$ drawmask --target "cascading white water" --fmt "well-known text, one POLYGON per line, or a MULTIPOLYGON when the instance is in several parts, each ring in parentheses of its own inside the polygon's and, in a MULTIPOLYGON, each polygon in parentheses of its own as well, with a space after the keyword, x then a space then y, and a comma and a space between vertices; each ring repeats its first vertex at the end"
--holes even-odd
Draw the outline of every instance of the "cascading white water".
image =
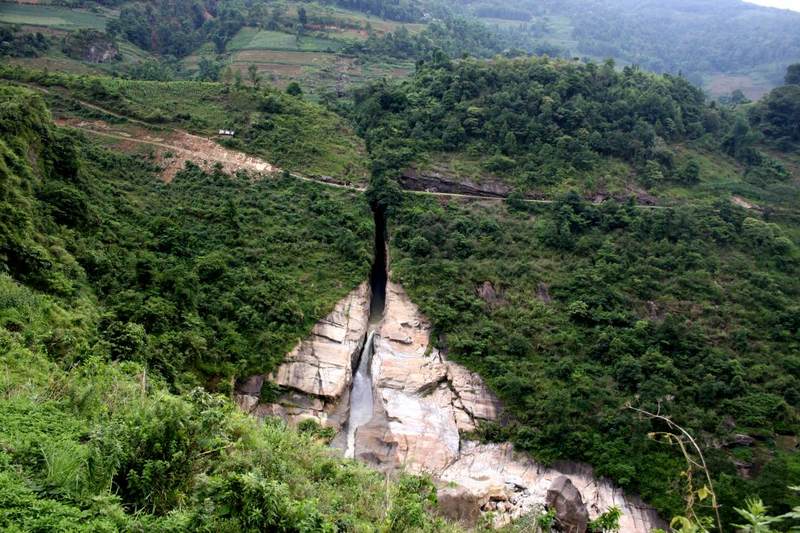
POLYGON ((350 409, 347 427, 347 445, 344 457, 353 458, 355 454, 355 433, 358 428, 369 421, 373 413, 373 397, 372 382, 370 372, 370 366, 373 350, 373 340, 375 329, 370 329, 361 354, 358 367, 353 379, 350 397, 350 409))

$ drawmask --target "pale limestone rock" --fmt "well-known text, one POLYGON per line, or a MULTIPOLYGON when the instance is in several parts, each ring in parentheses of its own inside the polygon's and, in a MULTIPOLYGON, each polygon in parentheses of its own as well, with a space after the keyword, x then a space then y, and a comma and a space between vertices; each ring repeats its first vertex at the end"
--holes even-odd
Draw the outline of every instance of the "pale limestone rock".
POLYGON ((367 283, 363 283, 337 304, 329 315, 315 325, 310 336, 300 342, 287 356, 285 361, 269 379, 276 384, 298 390, 311 395, 329 398, 338 398, 350 384, 353 372, 353 363, 361 349, 369 318, 369 287, 367 283))
POLYGON ((238 382, 234 399, 243 410, 261 419, 268 416, 282 418, 293 426, 304 420, 312 419, 324 426, 334 427, 338 432, 346 420, 349 407, 349 388, 353 373, 353 366, 362 348, 368 325, 370 300, 370 289, 368 283, 363 283, 337 303, 333 311, 315 325, 309 337, 298 343, 287 356, 285 362, 272 374, 251 376, 238 382), (261 403, 259 398, 261 388, 265 379, 288 390, 273 403, 261 403))
POLYGON ((545 502, 548 489, 557 478, 564 476, 573 484, 580 494, 589 515, 592 520, 612 506, 618 506, 623 512, 620 522, 622 532, 644 533, 666 525, 653 509, 636 497, 626 495, 607 480, 595 478, 591 467, 577 463, 560 463, 550 467, 544 467, 522 454, 515 453, 511 444, 482 444, 462 440, 459 459, 438 474, 439 479, 462 486, 480 498, 486 499, 496 492, 499 486, 505 487, 509 499, 514 505, 512 511, 506 511, 511 519, 527 514, 545 502))
POLYGON ((588 513, 581 494, 573 484, 570 479, 565 476, 558 476, 551 484, 547 491, 546 502, 547 507, 556 510, 556 519, 561 529, 566 533, 585 533, 589 520, 588 513))
MULTIPOLYGON (((449 366, 436 350, 430 349, 429 342, 430 324, 422 316, 399 285, 388 282, 384 316, 376 335, 371 371, 378 407, 372 421, 357 431, 355 441, 356 456, 382 466, 405 466, 408 470, 434 472, 440 470, 458 457, 460 440, 459 427, 471 423, 472 416, 464 410, 462 402, 449 379, 450 371, 449 366)), ((460 380, 463 385, 471 381, 465 378, 460 380)))
POLYGON ((461 486, 447 486, 437 490, 437 502, 439 511, 442 515, 451 520, 460 522, 469 526, 474 525, 480 517, 480 510, 482 506, 478 496, 461 486))
MULTIPOLYGON (((564 475, 578 491, 591 520, 614 505, 622 509, 621 532, 644 533, 665 525, 653 510, 635 497, 628 497, 606 480, 594 478, 590 466, 567 462, 547 469, 524 455, 514 453, 512 445, 484 445, 462 439, 460 433, 473 430, 477 421, 499 419, 501 407, 479 376, 444 358, 429 342, 430 325, 398 284, 388 282, 384 317, 374 338, 374 353, 371 364, 375 403, 372 420, 356 430, 354 450, 356 458, 384 469, 404 468, 413 472, 428 472, 445 485, 444 513, 469 523, 485 512, 494 512, 494 526, 501 526, 516 518, 542 508, 553 480, 564 475)), ((366 334, 369 311, 369 288, 364 284, 339 303, 334 311, 316 326, 311 336, 296 347, 272 378, 279 384, 292 389, 273 404, 259 404, 256 391, 262 387, 257 375, 237 385, 237 401, 242 408, 258 417, 280 416, 293 425, 310 417, 339 431, 347 419, 353 367, 366 334)))
POLYGON ((356 432, 355 457, 385 469, 402 466, 408 471, 429 473, 452 489, 445 492, 447 503, 442 512, 468 522, 474 521, 477 513, 492 511, 495 515, 494 525, 501 526, 544 505, 547 491, 554 479, 564 475, 574 485, 587 508, 590 518, 594 518, 614 504, 623 510, 621 532, 643 533, 664 525, 654 511, 636 498, 627 497, 608 481, 594 478, 590 467, 566 462, 558 468, 545 468, 523 455, 514 453, 511 445, 483 445, 463 440, 459 433, 474 429, 477 420, 496 420, 500 415, 501 406, 479 376, 448 360, 429 344, 430 325, 399 285, 389 281, 383 320, 376 335, 371 369, 376 402, 373 419, 356 432))
POLYGON ((494 396, 488 389, 479 376, 452 362, 447 362, 448 378, 460 401, 461 409, 474 419, 491 420, 497 419, 500 413, 500 404, 494 396))
POLYGON ((258 396, 254 396, 247 394, 235 395, 235 401, 238 407, 243 411, 247 413, 252 413, 258 404, 259 400, 258 396))

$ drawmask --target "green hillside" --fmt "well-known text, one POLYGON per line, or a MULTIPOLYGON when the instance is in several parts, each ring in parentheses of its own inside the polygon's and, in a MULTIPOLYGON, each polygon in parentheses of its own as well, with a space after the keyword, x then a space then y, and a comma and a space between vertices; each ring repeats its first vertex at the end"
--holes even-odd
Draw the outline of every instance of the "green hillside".
MULTIPOLYGON (((382 279, 374 251, 386 240, 391 275, 430 321, 431 349, 477 373, 504 405, 500 418, 458 438, 511 444, 543 465, 580 461, 675 522, 673 532, 788 532, 800 524, 800 69, 796 16, 727 0, 529 2, 394 0, 267 1, 223 0, 73 0, 68 5, 0 5, 0 531, 149 531, 424 532, 461 530, 437 515, 437 490, 459 488, 427 477, 373 471, 330 450, 331 430, 305 421, 295 430, 276 420, 255 421, 234 407, 237 379, 272 371, 323 316, 365 279, 382 279), (685 455, 674 436, 674 423, 697 443, 685 455), (649 418, 636 408, 670 418, 649 418)), ((506 531, 558 531, 553 509, 527 509, 506 531)), ((486 531, 507 505, 496 494, 474 509, 474 531, 486 531)), ((614 532, 613 508, 586 531, 614 532)), ((263 400, 277 394, 268 383, 263 400)))
MULTIPOLYGON (((540 58, 483 63, 469 60, 425 65, 409 81, 375 84, 356 93, 354 115, 373 158, 372 199, 389 211, 392 271, 432 321, 439 348, 484 376, 512 413, 508 425, 487 425, 479 432, 486 440, 511 441, 543 461, 581 459, 659 508, 664 516, 682 515, 688 507, 681 486, 686 466, 681 452, 647 437, 664 426, 637 416, 630 406, 664 414, 698 437, 722 505, 722 524, 737 523, 736 504, 757 493, 776 514, 788 511, 799 502, 789 487, 800 483, 797 437, 800 427, 798 298, 800 294, 800 176, 796 164, 798 131, 791 119, 800 101, 793 83, 776 89, 761 103, 739 108, 706 103, 700 91, 683 79, 603 66, 540 58), (471 182, 487 178, 517 187, 503 203, 475 204, 400 194, 394 181, 410 164, 424 170, 443 156, 472 163, 471 182), (553 203, 527 203, 528 194, 553 203), (605 201, 591 204, 601 190, 605 201)), ((456 184, 465 178, 438 165, 439 178, 456 184)))
POLYGON ((380 523, 388 532, 437 524, 425 514, 432 488, 422 479, 407 477, 388 487, 381 476, 331 455, 313 432, 298 435, 279 424, 261 424, 236 411, 228 399, 205 392, 198 384, 225 392, 233 375, 247 368, 266 370, 341 296, 362 280, 369 266, 368 244, 372 236, 368 208, 348 193, 325 190, 314 184, 269 180, 257 181, 188 169, 165 187, 146 164, 103 149, 74 134, 54 127, 39 95, 5 85, 0 86, 0 129, 2 133, 0 236, 0 405, 0 528, 6 531, 329 531, 339 527, 367 530, 380 523))

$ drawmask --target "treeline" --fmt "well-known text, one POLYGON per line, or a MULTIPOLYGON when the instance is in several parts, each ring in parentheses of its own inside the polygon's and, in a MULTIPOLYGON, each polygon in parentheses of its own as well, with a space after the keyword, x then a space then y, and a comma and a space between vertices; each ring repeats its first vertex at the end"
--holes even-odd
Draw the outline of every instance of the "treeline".
POLYGON ((395 171, 443 152, 478 160, 481 173, 498 176, 525 190, 554 186, 577 175, 587 175, 612 159, 623 160, 635 170, 639 183, 646 188, 669 182, 691 187, 699 181, 698 162, 679 157, 673 145, 695 140, 715 151, 727 153, 746 166, 745 180, 760 187, 788 180, 789 174, 783 165, 759 149, 761 127, 767 135, 797 136, 795 86, 778 89, 752 112, 753 125, 742 110, 707 102, 702 91, 680 76, 650 74, 632 66, 618 70, 610 60, 601 65, 545 58, 496 59, 490 63, 473 60, 451 61, 441 54, 419 64, 413 77, 408 81, 375 83, 355 92, 353 115, 371 153, 375 168, 395 171))
POLYGON ((527 26, 503 28, 490 26, 474 18, 458 15, 443 7, 437 13, 437 17, 425 26, 421 32, 411 34, 404 26, 381 36, 371 34, 366 41, 352 44, 347 49, 349 53, 372 56, 386 56, 404 59, 423 60, 430 60, 440 51, 450 58, 460 58, 466 56, 489 58, 499 54, 510 56, 529 54, 546 54, 552 57, 564 55, 565 51, 538 38, 536 30, 527 26))
POLYGON ((17 57, 38 57, 49 49, 50 43, 46 37, 40 32, 32 33, 20 31, 20 27, 8 25, 0 25, 0 57, 4 56, 17 57))
POLYGON ((379 17, 390 20, 402 22, 416 22, 422 20, 424 13, 419 2, 411 0, 324 0, 322 4, 329 3, 344 8, 362 12, 379 17))
POLYGON ((245 25, 246 11, 236 4, 230 5, 209 0, 168 0, 166 1, 138 3, 123 7, 118 18, 109 23, 107 30, 111 35, 121 35, 143 49, 161 54, 184 57, 207 40, 213 41, 219 52, 224 51, 226 43, 245 25))
POLYGON ((800 141, 800 63, 789 65, 785 78, 785 85, 774 89, 760 101, 749 109, 750 120, 766 139, 780 149, 787 151, 794 149, 800 141))
POLYGON ((468 60, 453 62, 446 60, 432 61, 420 65, 411 80, 397 83, 378 83, 361 90, 355 96, 355 118, 377 162, 389 168, 398 168, 425 153, 440 151, 461 152, 486 155, 486 171, 509 173, 531 180, 556 180, 570 169, 589 169, 603 156, 615 156, 642 166, 669 167, 670 160, 657 145, 656 138, 677 141, 720 132, 724 122, 722 110, 705 105, 702 92, 682 77, 657 76, 629 67, 617 72, 612 62, 599 65, 538 58, 510 60, 499 59, 489 63, 468 60))
MULTIPOLYGON (((0 267, 18 281, 44 292, 73 298, 90 287, 105 315, 98 328, 112 358, 144 362, 172 383, 194 382, 213 376, 233 376, 245 369, 270 369, 332 304, 365 276, 369 266, 370 219, 367 207, 302 183, 262 180, 253 184, 247 176, 231 177, 218 172, 206 173, 190 164, 167 188, 157 180, 152 162, 79 145, 64 131, 41 125, 50 120, 38 99, 25 95, 36 114, 21 120, 11 107, 2 123, 7 132, 37 132, 34 148, 41 151, 38 168, 15 170, 14 153, 7 154, 6 192, 0 238, 0 267), (57 238, 63 253, 53 252, 52 240, 57 238), (302 290, 307 275, 316 289, 302 290)), ((18 95, 6 88, 6 102, 16 102, 18 95)))

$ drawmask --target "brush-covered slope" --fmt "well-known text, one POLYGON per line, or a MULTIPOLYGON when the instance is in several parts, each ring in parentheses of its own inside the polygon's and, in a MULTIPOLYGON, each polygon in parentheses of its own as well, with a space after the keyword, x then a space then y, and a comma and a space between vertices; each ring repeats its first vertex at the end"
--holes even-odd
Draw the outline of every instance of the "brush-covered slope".
POLYGON ((224 391, 234 371, 249 366, 266 369, 338 299, 367 275, 372 228, 368 209, 345 193, 330 193, 312 185, 287 181, 253 181, 189 168, 168 186, 161 184, 146 162, 110 153, 54 126, 40 96, 25 89, 0 85, 0 366, 0 529, 11 531, 318 531, 446 527, 425 514, 432 499, 431 485, 419 478, 405 478, 387 489, 384 478, 329 454, 313 428, 301 435, 274 424, 263 425, 238 412, 229 400, 192 386, 204 377, 224 391))
POLYGON ((529 204, 463 204, 407 195, 390 216, 392 273, 432 321, 438 348, 482 375, 511 413, 510 425, 483 428, 486 439, 510 440, 543 461, 574 459, 586 461, 669 516, 683 513, 684 460, 677 448, 648 439, 648 432, 664 429, 626 408, 626 403, 670 416, 697 437, 705 453, 723 503, 724 523, 737 523, 732 507, 753 494, 761 495, 776 515, 799 503, 787 486, 800 483, 800 453, 796 450, 800 428, 800 314, 800 247, 797 218, 766 218, 723 200, 712 206, 654 210, 616 204, 591 205, 573 194, 531 212, 529 204))
POLYGON ((50 99, 50 104, 65 112, 114 121, 134 119, 155 127, 178 128, 208 137, 215 137, 220 129, 233 130, 236 137, 219 140, 229 147, 258 156, 283 169, 317 175, 332 175, 353 181, 364 181, 366 173, 366 160, 362 142, 342 119, 319 105, 268 87, 255 87, 243 85, 193 81, 174 81, 170 82, 130 80, 100 76, 79 76, 5 66, 0 69, 0 78, 34 85, 46 90, 54 97, 50 99), (97 109, 86 109, 80 101, 89 103, 116 114, 110 115, 97 109))
MULTIPOLYGON (((413 78, 400 82, 374 84, 356 93, 353 115, 378 171, 395 173, 413 165, 418 173, 432 173, 453 181, 499 183, 529 195, 546 196, 575 189, 588 198, 635 197, 641 202, 668 202, 680 197, 714 201, 724 189, 762 198, 792 177, 781 163, 759 151, 758 138, 742 112, 706 101, 703 92, 681 77, 647 73, 631 66, 618 71, 610 61, 601 65, 543 58, 451 61, 441 58, 418 66, 413 78)), ((772 194, 771 201, 791 200, 791 196, 772 194)))

